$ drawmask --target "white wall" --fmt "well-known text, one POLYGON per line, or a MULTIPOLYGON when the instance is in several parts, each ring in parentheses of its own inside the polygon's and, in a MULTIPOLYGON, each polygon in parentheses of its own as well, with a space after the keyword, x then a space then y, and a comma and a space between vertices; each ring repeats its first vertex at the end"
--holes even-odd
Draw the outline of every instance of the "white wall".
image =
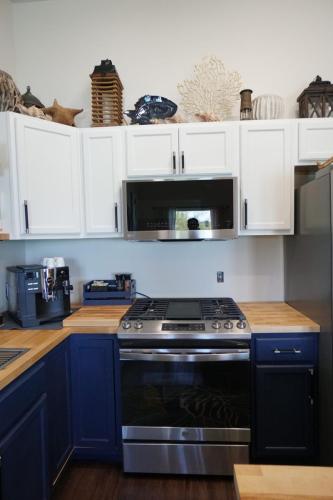
POLYGON ((286 103, 286 116, 296 116, 296 98, 317 74, 326 79, 333 79, 333 60, 331 56, 333 4, 332 0, 225 0, 139 0, 49 0, 42 2, 14 3, 14 26, 18 84, 23 90, 26 84, 31 84, 33 92, 47 105, 56 97, 64 106, 85 107, 85 114, 78 117, 78 124, 89 124, 90 88, 89 75, 102 58, 111 58, 116 65, 125 89, 125 107, 132 107, 136 100, 146 93, 161 94, 179 102, 177 84, 192 75, 193 66, 205 55, 214 54, 224 61, 227 68, 238 70, 242 76, 245 88, 253 88, 254 94, 275 93, 282 96, 286 103))
POLYGON ((10 0, 0 0, 0 69, 5 71, 9 73, 14 77, 15 69, 15 62, 14 43, 13 30, 12 9, 12 5, 10 0))
POLYGON ((20 241, 4 241, 0 243, 0 312, 1 312, 7 309, 7 304, 5 294, 6 272, 6 266, 25 264, 25 257, 24 242, 20 241))
POLYGON ((155 242, 128 242, 121 240, 110 240, 32 241, 26 242, 26 262, 30 264, 39 263, 42 256, 64 256, 69 267, 75 290, 71 301, 78 303, 81 299, 82 283, 94 279, 112 279, 113 272, 132 272, 137 282, 137 290, 150 296, 169 297, 189 297, 230 296, 239 301, 264 300, 283 300, 283 254, 282 237, 245 237, 224 242, 155 242), (221 284, 216 283, 216 273, 219 269, 225 272, 225 282, 221 284))

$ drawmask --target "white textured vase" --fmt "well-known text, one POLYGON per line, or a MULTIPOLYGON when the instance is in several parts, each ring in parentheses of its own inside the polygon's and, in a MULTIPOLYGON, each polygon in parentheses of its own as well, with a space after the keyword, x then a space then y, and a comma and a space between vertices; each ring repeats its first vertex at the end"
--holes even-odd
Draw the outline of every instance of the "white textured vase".
POLYGON ((284 104, 283 100, 280 96, 276 95, 260 95, 254 99, 252 103, 253 109, 253 118, 258 120, 267 119, 277 119, 283 117, 284 108, 284 104))

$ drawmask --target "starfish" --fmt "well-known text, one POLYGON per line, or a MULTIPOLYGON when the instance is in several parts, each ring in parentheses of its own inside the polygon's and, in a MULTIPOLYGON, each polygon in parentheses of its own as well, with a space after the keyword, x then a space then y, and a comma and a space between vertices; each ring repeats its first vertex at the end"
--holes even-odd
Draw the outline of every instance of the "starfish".
POLYGON ((42 111, 46 114, 51 116, 53 121, 59 123, 72 126, 75 126, 74 119, 75 116, 83 111, 83 109, 65 108, 58 103, 56 99, 54 99, 53 106, 46 108, 42 108, 42 111))

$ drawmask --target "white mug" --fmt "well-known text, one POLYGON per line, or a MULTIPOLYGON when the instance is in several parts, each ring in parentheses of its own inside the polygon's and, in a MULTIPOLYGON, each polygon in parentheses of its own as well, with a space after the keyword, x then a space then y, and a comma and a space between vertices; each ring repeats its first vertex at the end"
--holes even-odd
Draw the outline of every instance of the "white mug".
POLYGON ((55 267, 55 263, 54 258, 50 257, 44 257, 43 259, 42 257, 42 262, 41 262, 43 266, 47 268, 51 268, 55 267))
POLYGON ((54 262, 54 266, 57 267, 64 267, 65 265, 65 261, 63 257, 55 257, 53 258, 54 262))

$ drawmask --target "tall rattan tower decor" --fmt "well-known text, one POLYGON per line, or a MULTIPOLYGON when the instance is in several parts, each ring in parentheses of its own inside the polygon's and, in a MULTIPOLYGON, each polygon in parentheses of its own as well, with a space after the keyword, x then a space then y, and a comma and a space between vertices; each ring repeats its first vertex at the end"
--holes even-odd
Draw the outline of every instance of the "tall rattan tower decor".
POLYGON ((122 99, 123 86, 115 67, 110 60, 106 59, 101 61, 101 65, 95 66, 93 73, 90 75, 91 79, 91 94, 92 116, 92 126, 108 126, 121 125, 123 122, 123 97, 122 99))

